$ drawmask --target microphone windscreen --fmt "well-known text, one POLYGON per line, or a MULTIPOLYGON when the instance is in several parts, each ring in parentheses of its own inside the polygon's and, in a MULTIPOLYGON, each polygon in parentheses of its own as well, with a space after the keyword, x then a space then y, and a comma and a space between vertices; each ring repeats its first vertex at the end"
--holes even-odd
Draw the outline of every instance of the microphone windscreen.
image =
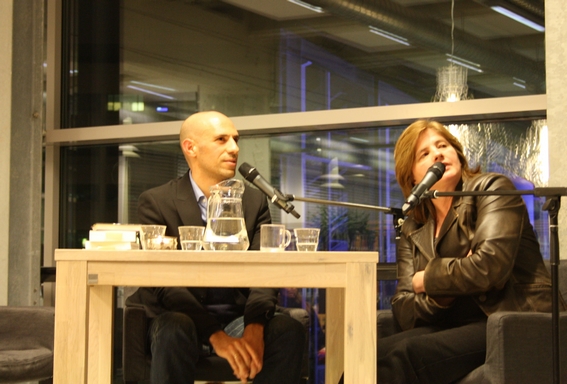
POLYGON ((247 180, 251 182, 255 179, 258 174, 258 171, 253 167, 247 163, 242 163, 239 169, 240 174, 247 180))
POLYGON ((441 178, 445 171, 445 166, 444 164, 440 162, 436 162, 431 166, 429 170, 433 172, 437 175, 438 178, 441 178))

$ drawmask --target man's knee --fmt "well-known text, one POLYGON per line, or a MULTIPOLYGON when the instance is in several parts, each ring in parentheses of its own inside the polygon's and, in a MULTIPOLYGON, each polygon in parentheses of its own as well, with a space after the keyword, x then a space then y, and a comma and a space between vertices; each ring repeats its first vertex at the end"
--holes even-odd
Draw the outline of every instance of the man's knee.
POLYGON ((188 316, 184 314, 176 312, 167 312, 155 318, 152 323, 150 333, 152 344, 156 342, 161 343, 165 343, 169 345, 174 344, 184 344, 188 343, 196 346, 198 342, 198 339, 195 325, 192 319, 188 316))
POLYGON ((292 344, 301 346, 305 343, 307 335, 307 331, 304 326, 297 320, 286 315, 276 315, 269 321, 266 337, 266 342, 278 340, 278 344, 283 340, 287 340, 292 344))

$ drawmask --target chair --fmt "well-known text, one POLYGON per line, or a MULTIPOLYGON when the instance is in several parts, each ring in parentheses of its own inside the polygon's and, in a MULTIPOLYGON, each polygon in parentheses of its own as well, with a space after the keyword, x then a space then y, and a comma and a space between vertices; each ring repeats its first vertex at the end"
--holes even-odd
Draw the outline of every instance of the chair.
MULTIPOLYGON (((151 360, 150 349, 147 337, 147 333, 149 324, 149 320, 146 316, 143 306, 133 305, 129 305, 124 307, 123 352, 123 376, 125 384, 132 384, 149 379, 151 360)), ((211 356, 209 357, 200 359, 197 364, 196 377, 196 381, 219 382, 238 382, 232 373, 232 369, 226 360, 217 356, 211 356)), ((300 321, 305 327, 307 332, 309 325, 309 315, 303 308, 286 308, 277 306, 277 311, 288 315, 300 321)), ((307 350, 304 355, 305 367, 304 371, 306 375, 308 371, 307 362, 307 350)))
MULTIPOLYGON (((551 313, 517 312, 506 312, 493 313, 488 317, 487 326, 487 347, 485 363, 470 373, 457 383, 462 384, 495 383, 512 383, 516 384, 549 383, 553 382, 552 349, 552 326, 551 313)), ((567 312, 563 311, 559 316, 560 342, 560 365, 561 369, 560 382, 567 384, 567 312)), ((390 310, 377 310, 377 325, 378 339, 401 331, 390 310)), ((563 298, 567 298, 567 260, 563 260, 559 267, 559 290, 563 298)))
POLYGON ((54 319, 54 307, 40 307, 24 306, 18 307, 0 306, 0 383, 11 383, 44 380, 51 378, 53 374, 54 319))

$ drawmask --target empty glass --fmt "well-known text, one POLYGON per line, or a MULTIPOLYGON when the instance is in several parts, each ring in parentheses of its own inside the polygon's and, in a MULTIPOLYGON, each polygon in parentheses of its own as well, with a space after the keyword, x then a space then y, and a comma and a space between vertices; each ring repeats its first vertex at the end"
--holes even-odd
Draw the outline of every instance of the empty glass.
POLYGON ((291 235, 290 231, 286 230, 284 225, 278 224, 262 224, 261 227, 261 240, 260 251, 277 252, 284 251, 291 241, 291 235))
POLYGON ((150 246, 151 241, 156 238, 165 236, 166 226, 164 225, 140 225, 140 237, 142 249, 146 250, 147 249, 153 249, 150 246))

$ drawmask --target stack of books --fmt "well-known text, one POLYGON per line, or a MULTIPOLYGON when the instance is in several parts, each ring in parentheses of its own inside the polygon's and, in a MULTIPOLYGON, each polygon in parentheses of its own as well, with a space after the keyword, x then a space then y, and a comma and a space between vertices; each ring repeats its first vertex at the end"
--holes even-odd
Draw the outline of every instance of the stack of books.
POLYGON ((117 224, 97 223, 92 226, 89 235, 89 240, 85 242, 85 249, 92 250, 136 250, 141 249, 139 236, 140 230, 140 225, 136 224, 117 224))

